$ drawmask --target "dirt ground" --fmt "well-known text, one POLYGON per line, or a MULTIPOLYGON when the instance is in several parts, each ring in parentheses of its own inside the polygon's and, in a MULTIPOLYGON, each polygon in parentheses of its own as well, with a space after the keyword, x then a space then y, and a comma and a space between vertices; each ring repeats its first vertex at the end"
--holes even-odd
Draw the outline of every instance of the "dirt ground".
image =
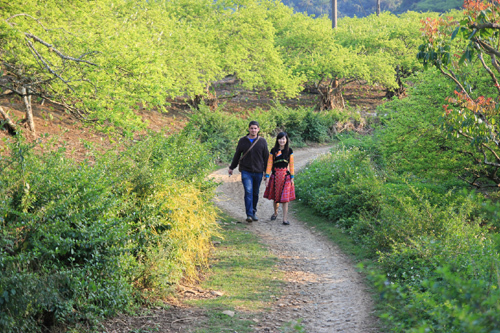
MULTIPOLYGON (((273 310, 265 316, 266 320, 255 330, 259 332, 278 332, 276 324, 282 321, 288 322, 302 318, 302 325, 306 328, 306 332, 322 333, 331 332, 362 333, 377 332, 375 325, 376 321, 372 314, 372 302, 360 275, 346 256, 333 244, 306 226, 293 215, 293 204, 289 218, 291 225, 283 226, 281 209, 276 221, 269 220, 274 211, 272 201, 265 199, 260 199, 257 210, 260 220, 249 224, 248 229, 258 234, 280 259, 280 268, 285 274, 286 286, 283 297, 274 303, 273 310)), ((221 169, 212 175, 224 183, 218 188, 217 205, 236 219, 242 221, 246 218, 243 200, 243 189, 239 172, 229 178, 226 169, 221 169)), ((328 152, 331 147, 316 147, 316 148, 294 149, 296 170, 300 170, 308 162, 320 155, 328 152)), ((265 188, 261 186, 261 197, 265 188)))
MULTIPOLYGON (((347 257, 337 246, 326 240, 320 234, 305 226, 303 222, 294 217, 292 204, 289 216, 290 226, 282 225, 282 215, 281 210, 276 221, 269 220, 274 211, 272 201, 262 198, 264 187, 262 185, 258 209, 259 222, 247 223, 248 230, 257 234, 279 259, 279 269, 283 271, 286 283, 281 297, 273 302, 271 311, 267 312, 255 325, 255 332, 279 333, 283 323, 302 320, 300 324, 310 333, 328 333, 332 332, 357 333, 378 332, 376 325, 377 321, 373 314, 373 303, 361 276, 347 257)), ((143 329, 153 329, 157 332, 168 333, 194 332, 206 318, 202 310, 193 307, 183 306, 181 302, 176 304, 170 309, 153 309, 143 316, 135 317, 121 316, 107 322, 103 333, 123 333, 143 329)), ((227 167, 214 172, 211 176, 221 183, 217 190, 217 195, 215 201, 218 206, 238 221, 242 221, 246 218, 243 200, 243 190, 240 173, 236 170, 230 178, 227 173, 227 167)), ((296 170, 300 170, 310 161, 322 154, 328 153, 330 146, 294 149, 296 170)), ((186 292, 202 297, 210 297, 203 295, 204 291, 195 288, 186 292)))

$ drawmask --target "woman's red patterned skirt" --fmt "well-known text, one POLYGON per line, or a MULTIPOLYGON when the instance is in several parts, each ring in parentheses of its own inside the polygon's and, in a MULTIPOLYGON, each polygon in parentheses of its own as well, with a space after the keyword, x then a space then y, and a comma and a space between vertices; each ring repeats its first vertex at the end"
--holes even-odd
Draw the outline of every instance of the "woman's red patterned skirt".
POLYGON ((291 181, 291 175, 288 173, 287 168, 276 168, 274 172, 270 177, 269 183, 265 190, 264 197, 268 199, 273 200, 278 203, 282 203, 291 201, 295 200, 295 190, 294 185, 291 181))

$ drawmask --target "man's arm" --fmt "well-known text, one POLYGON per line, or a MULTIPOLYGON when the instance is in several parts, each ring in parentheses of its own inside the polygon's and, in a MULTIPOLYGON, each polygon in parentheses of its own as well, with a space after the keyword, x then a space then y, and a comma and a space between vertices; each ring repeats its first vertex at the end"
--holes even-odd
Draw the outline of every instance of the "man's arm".
POLYGON ((263 158, 263 160, 265 163, 269 160, 269 156, 270 154, 268 148, 267 142, 264 138, 263 158))
POLYGON ((228 171, 229 175, 233 175, 233 171, 237 166, 239 162, 240 156, 241 158, 242 151, 241 138, 238 142, 238 144, 234 155, 228 171))

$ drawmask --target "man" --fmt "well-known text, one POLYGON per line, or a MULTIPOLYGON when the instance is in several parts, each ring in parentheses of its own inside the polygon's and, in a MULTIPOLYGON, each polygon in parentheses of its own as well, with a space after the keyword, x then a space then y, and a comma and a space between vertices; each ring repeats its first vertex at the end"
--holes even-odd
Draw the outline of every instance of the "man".
POLYGON ((258 121, 251 121, 249 124, 249 133, 239 140, 233 159, 228 171, 231 176, 238 163, 245 194, 244 197, 246 213, 246 222, 258 221, 256 214, 260 185, 265 171, 269 153, 266 140, 258 135, 260 129, 258 121))

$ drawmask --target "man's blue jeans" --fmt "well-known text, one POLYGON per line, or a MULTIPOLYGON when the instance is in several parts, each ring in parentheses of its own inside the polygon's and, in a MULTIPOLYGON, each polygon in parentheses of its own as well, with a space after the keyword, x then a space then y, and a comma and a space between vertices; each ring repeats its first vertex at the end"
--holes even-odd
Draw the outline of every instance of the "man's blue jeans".
POLYGON ((255 173, 242 170, 241 173, 241 177, 244 188, 244 199, 245 203, 246 215, 252 217, 254 216, 257 210, 257 205, 259 197, 259 191, 263 176, 262 172, 255 173))

